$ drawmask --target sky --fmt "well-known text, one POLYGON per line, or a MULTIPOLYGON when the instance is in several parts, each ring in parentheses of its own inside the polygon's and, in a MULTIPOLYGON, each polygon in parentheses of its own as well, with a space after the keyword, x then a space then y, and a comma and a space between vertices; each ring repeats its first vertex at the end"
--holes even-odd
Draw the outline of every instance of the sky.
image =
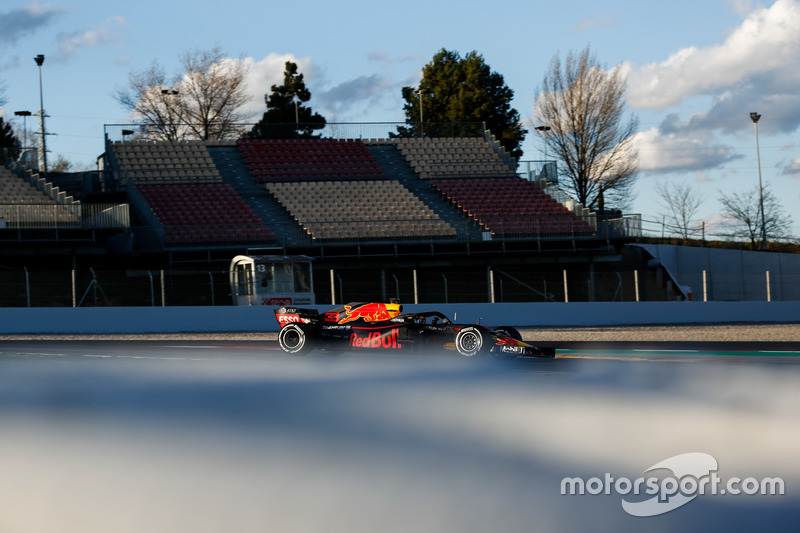
MULTIPOLYGON (((656 191, 656 183, 687 184, 702 202, 698 213, 712 233, 721 216, 720 193, 752 191, 759 184, 755 129, 748 115, 754 111, 762 115, 758 128, 762 180, 791 215, 800 198, 800 67, 800 0, 755 1, 741 0, 677 0, 655 3, 630 0, 537 2, 528 0, 507 0, 499 4, 466 0, 455 2, 407 0, 399 4, 359 0, 278 2, 241 0, 229 5, 198 0, 190 3, 153 1, 117 2, 94 0, 5 0, 0 7, 0 76, 3 118, 21 130, 24 123, 13 111, 39 111, 39 78, 34 56, 43 53, 42 82, 50 151, 71 161, 77 169, 92 168, 103 149, 104 124, 126 124, 132 120, 113 95, 125 87, 130 73, 146 69, 156 60, 169 74, 176 71, 182 53, 219 47, 230 57, 247 64, 251 103, 246 110, 256 121, 265 110, 264 97, 272 84, 281 83, 286 60, 296 61, 313 96, 308 105, 334 123, 403 122, 401 87, 418 83, 422 68, 442 47, 463 55, 476 50, 514 92, 514 105, 528 128, 523 160, 543 160, 543 147, 533 128, 534 97, 552 58, 589 47, 608 69, 620 65, 628 77, 627 111, 639 119, 638 148, 640 171, 628 213, 641 213, 645 220, 660 221, 665 209, 656 191)), ((800 238, 800 214, 793 216, 793 235, 800 238)), ((38 129, 36 117, 27 118, 27 129, 38 129)))

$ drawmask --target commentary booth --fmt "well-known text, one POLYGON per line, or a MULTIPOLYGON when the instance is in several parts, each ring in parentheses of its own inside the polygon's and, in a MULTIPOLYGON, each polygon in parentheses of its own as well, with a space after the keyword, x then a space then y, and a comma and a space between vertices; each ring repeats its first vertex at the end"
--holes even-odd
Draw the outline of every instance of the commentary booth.
POLYGON ((315 298, 311 263, 313 259, 306 256, 253 256, 237 255, 231 262, 229 275, 234 305, 263 305, 274 306, 315 304, 315 298))

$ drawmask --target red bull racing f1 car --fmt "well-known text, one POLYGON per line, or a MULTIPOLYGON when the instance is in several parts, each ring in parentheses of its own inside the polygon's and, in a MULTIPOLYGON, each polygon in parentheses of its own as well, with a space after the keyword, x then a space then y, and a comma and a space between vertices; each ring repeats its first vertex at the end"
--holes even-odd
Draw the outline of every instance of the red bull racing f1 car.
POLYGON ((350 350, 391 351, 411 351, 418 352, 450 350, 466 357, 486 355, 554 357, 556 349, 536 347, 524 342, 520 334, 515 328, 507 326, 492 328, 476 324, 455 324, 441 312, 403 313, 403 306, 398 303, 351 303, 320 314, 317 310, 286 307, 275 309, 275 316, 281 328, 278 339, 281 350, 291 354, 304 354, 316 349, 338 352, 350 350))

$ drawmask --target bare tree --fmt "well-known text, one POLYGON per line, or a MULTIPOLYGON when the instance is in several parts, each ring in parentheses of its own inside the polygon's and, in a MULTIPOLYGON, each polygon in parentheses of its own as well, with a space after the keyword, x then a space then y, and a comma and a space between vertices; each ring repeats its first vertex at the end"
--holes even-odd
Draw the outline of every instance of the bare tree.
POLYGON ((145 71, 134 71, 129 74, 128 87, 118 90, 115 97, 118 102, 132 113, 135 119, 147 127, 147 135, 153 138, 170 141, 191 138, 207 140, 233 138, 240 134, 239 124, 247 117, 240 111, 248 101, 246 86, 246 69, 242 62, 230 59, 218 48, 207 51, 194 50, 184 53, 181 58, 180 71, 169 78, 156 60, 145 71))
POLYGON ((553 58, 536 96, 534 116, 535 122, 550 129, 544 138, 548 151, 561 160, 561 172, 567 176, 566 188, 580 202, 590 208, 604 212, 606 200, 613 198, 616 203, 624 203, 637 176, 638 162, 632 143, 638 128, 638 120, 633 116, 624 124, 626 79, 619 65, 610 71, 602 66, 588 47, 576 55, 570 52, 563 65, 557 53, 553 58))
POLYGON ((696 194, 689 185, 683 184, 657 182, 655 191, 661 200, 664 212, 659 213, 669 221, 669 227, 683 239, 687 240, 699 231, 701 227, 695 220, 703 199, 696 194))
MULTIPOLYGON (((759 189, 757 186, 743 193, 732 192, 727 194, 720 191, 719 200, 723 208, 723 216, 729 221, 730 237, 743 237, 749 239, 753 250, 757 249, 757 240, 760 241, 762 233, 762 222, 759 189)), ((772 193, 768 186, 764 186, 763 191, 764 221, 764 233, 768 239, 782 239, 791 237, 790 229, 793 221, 791 216, 785 212, 779 201, 772 193)))
POLYGON ((185 53, 181 61, 186 73, 180 89, 185 105, 185 117, 195 136, 204 140, 225 138, 239 133, 239 125, 246 116, 239 111, 248 101, 246 82, 246 68, 242 62, 232 60, 226 57, 218 47, 208 51, 196 51, 185 53))
POLYGON ((185 138, 187 129, 182 126, 184 120, 183 106, 179 97, 179 91, 176 87, 179 80, 174 79, 168 80, 164 70, 155 60, 150 67, 143 71, 134 71, 129 74, 128 87, 117 91, 115 97, 118 102, 132 113, 134 119, 146 127, 147 136, 160 140, 173 141, 185 138))

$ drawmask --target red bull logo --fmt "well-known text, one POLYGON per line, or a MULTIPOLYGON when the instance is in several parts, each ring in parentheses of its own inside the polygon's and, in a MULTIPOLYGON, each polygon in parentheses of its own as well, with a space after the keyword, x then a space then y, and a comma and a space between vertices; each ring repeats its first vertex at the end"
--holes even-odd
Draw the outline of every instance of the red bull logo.
POLYGON ((375 322, 388 320, 397 316, 401 313, 402 309, 399 304, 369 303, 358 306, 354 306, 344 305, 345 317, 339 320, 338 324, 343 324, 361 319, 367 322, 375 322))
POLYGON ((397 329, 392 328, 387 331, 381 332, 377 331, 361 334, 354 332, 350 335, 350 346, 354 348, 385 349, 401 349, 402 345, 399 341, 399 335, 397 329))

